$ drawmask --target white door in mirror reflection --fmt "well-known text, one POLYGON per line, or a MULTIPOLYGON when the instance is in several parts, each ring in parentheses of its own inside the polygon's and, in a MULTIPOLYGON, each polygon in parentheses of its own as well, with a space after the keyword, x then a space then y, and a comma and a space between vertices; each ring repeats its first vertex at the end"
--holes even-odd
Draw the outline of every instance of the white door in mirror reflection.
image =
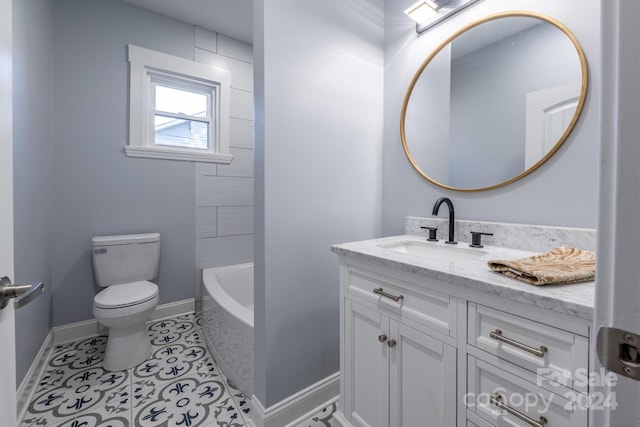
POLYGON ((526 98, 526 126, 525 149, 525 170, 529 168, 542 159, 557 143, 567 129, 576 111, 581 91, 580 82, 537 91, 529 92, 526 98))

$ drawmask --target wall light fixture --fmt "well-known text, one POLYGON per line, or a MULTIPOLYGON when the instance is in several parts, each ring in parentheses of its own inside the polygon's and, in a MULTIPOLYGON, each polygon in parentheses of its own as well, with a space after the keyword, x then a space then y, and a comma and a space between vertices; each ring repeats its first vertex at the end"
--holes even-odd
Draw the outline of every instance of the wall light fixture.
POLYGON ((419 35, 430 28, 435 26, 459 12, 476 3, 481 0, 420 0, 404 11, 407 16, 416 22, 416 31, 419 35))

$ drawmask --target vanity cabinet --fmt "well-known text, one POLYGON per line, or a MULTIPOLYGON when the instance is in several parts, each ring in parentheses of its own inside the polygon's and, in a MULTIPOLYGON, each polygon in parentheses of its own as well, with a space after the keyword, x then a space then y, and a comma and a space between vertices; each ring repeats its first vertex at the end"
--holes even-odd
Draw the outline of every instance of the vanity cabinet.
POLYGON ((576 408, 576 402, 588 400, 588 384, 583 380, 589 371, 589 343, 590 321, 514 301, 498 296, 462 288, 443 280, 342 254, 340 258, 341 304, 341 385, 339 407, 334 419, 343 426, 372 427, 473 427, 509 426, 588 427, 588 410, 576 408))
POLYGON ((421 426, 428 418, 430 426, 455 426, 456 374, 456 349, 389 316, 352 298, 346 298, 344 303, 345 317, 345 362, 349 367, 345 369, 343 377, 345 414, 354 426, 362 427, 403 426, 421 426))
POLYGON ((412 289, 413 285, 353 266, 344 267, 342 305, 341 390, 342 414, 349 424, 357 427, 416 426, 450 427, 456 425, 457 352, 454 339, 446 336, 453 332, 451 325, 455 318, 456 302, 449 297, 432 291, 412 289), (430 311, 419 307, 434 307, 434 317, 428 315, 430 311))
POLYGON ((581 330, 588 335, 588 326, 579 321, 573 322, 568 319, 557 319, 557 325, 549 325, 556 316, 545 311, 515 306, 520 309, 514 314, 468 301, 467 394, 473 398, 466 402, 467 416, 474 415, 485 421, 492 427, 515 421, 524 426, 584 427, 588 425, 588 411, 579 409, 574 406, 588 397, 588 383, 584 380, 589 368, 589 338, 580 334, 581 330), (544 323, 524 316, 545 316, 544 323))

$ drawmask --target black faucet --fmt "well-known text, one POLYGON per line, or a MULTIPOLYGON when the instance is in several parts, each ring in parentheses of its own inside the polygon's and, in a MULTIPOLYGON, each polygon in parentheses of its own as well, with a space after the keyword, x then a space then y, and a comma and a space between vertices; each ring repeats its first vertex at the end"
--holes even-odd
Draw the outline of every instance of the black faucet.
POLYGON ((437 217, 439 210, 442 203, 446 203, 448 207, 449 211, 449 235, 448 240, 444 243, 451 244, 455 244, 459 243, 454 240, 454 236, 455 214, 453 204, 450 199, 445 197, 440 197, 436 202, 433 208, 432 215, 437 217))

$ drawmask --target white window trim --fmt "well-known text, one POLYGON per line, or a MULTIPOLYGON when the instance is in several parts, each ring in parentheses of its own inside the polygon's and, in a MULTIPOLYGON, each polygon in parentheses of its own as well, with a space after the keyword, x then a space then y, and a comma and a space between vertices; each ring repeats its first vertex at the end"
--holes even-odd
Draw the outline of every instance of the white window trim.
POLYGON ((128 45, 128 60, 130 64, 129 142, 124 148, 126 156, 230 164, 233 157, 229 150, 230 83, 230 75, 229 71, 132 45, 128 45), (201 80, 204 84, 216 86, 218 100, 217 105, 218 111, 215 112, 217 137, 211 139, 211 150, 194 149, 154 145, 153 140, 153 128, 149 125, 153 111, 151 103, 151 76, 155 73, 168 73, 182 77, 201 80))

